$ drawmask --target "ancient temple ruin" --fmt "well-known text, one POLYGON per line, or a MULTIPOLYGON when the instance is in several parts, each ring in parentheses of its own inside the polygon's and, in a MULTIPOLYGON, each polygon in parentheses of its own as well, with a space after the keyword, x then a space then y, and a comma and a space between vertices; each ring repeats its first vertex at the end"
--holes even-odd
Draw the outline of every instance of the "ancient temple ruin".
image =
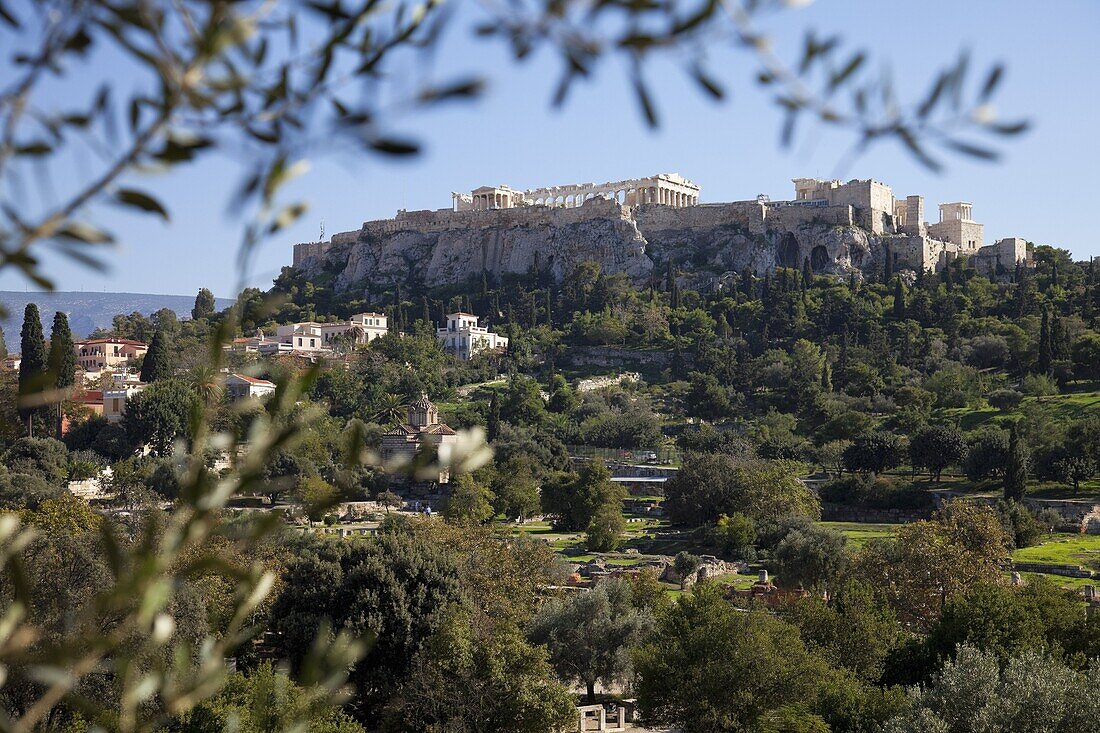
POLYGON ((589 200, 599 197, 630 206, 651 204, 681 208, 699 204, 700 186, 676 173, 661 173, 646 178, 607 182, 601 184, 587 183, 571 184, 518 191, 506 185, 480 187, 468 193, 452 192, 453 212, 516 208, 526 206, 543 206, 561 208, 579 207, 589 200))
POLYGON ((1011 237, 986 245, 984 225, 974 220, 971 201, 940 203, 938 222, 927 222, 923 196, 896 197, 888 184, 868 178, 848 181, 794 178, 794 198, 779 201, 763 194, 749 200, 720 203, 701 203, 699 186, 677 173, 661 173, 654 176, 601 183, 584 183, 518 190, 505 185, 479 187, 467 193, 452 193, 451 208, 412 211, 402 209, 392 218, 365 221, 360 229, 334 235, 330 241, 295 244, 293 266, 314 268, 334 246, 355 254, 344 264, 330 263, 347 280, 383 287, 398 277, 408 278, 410 265, 429 284, 456 284, 485 271, 494 276, 550 267, 559 278, 580 260, 596 260, 606 272, 620 272, 638 280, 647 278, 658 260, 674 257, 667 248, 709 247, 711 253, 692 257, 715 260, 708 266, 739 271, 747 267, 759 273, 778 266, 800 268, 807 262, 815 273, 844 275, 856 270, 879 271, 886 256, 894 268, 939 271, 957 257, 965 257, 982 274, 1000 278, 1031 262, 1026 240, 1011 237))

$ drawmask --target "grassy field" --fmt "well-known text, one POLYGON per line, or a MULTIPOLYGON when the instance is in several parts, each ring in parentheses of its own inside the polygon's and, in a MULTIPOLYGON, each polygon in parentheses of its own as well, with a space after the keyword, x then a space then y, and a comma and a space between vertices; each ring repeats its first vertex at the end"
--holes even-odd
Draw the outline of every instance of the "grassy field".
POLYGON ((1057 534, 1040 545, 1016 550, 1012 556, 1015 561, 1061 564, 1086 565, 1100 561, 1100 535, 1070 534, 1057 534))
POLYGON ((1059 395, 1040 397, 1026 397, 1017 410, 1004 412, 991 407, 979 408, 952 408, 937 410, 937 416, 958 421, 960 428, 965 431, 970 431, 987 425, 1016 420, 1023 416, 1023 407, 1035 404, 1057 422, 1065 422, 1085 417, 1100 410, 1100 391, 1080 391, 1059 395))
POLYGON ((900 525, 890 524, 881 524, 846 522, 821 522, 823 526, 839 531, 846 535, 849 546, 852 550, 859 551, 870 539, 887 538, 892 537, 900 525))

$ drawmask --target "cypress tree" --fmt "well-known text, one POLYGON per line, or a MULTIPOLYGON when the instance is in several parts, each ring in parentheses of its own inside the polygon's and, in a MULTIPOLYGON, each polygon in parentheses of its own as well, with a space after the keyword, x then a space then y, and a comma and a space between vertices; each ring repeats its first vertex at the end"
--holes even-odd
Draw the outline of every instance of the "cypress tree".
POLYGON ((1044 309, 1042 316, 1040 329, 1038 349, 1038 356, 1036 364, 1036 372, 1043 374, 1047 374, 1050 372, 1052 363, 1052 341, 1051 336, 1049 311, 1044 309))
POLYGON ((25 309, 21 337, 21 359, 18 378, 18 392, 20 399, 19 414, 26 424, 28 438, 33 436, 33 425, 36 415, 41 413, 41 407, 31 407, 24 404, 24 400, 33 395, 40 392, 47 387, 47 352, 38 308, 36 304, 30 302, 25 309))
POLYGON ((810 261, 808 257, 804 259, 802 273, 802 279, 801 283, 803 289, 809 288, 813 282, 813 273, 810 261))
POLYGON ((742 270, 740 278, 741 282, 742 290, 747 300, 754 300, 756 296, 755 291, 755 279, 750 269, 746 267, 746 268, 742 270))
POLYGON ((1011 428, 1008 454, 1004 480, 1004 495, 1007 501, 1022 501, 1026 487, 1028 468, 1028 459, 1026 449, 1019 434, 1018 423, 1014 422, 1011 428))
POLYGON ((494 392, 491 398, 489 406, 489 413, 487 421, 487 438, 490 442, 496 439, 499 432, 500 422, 500 407, 498 394, 494 392))
POLYGON ((66 313, 56 312, 53 321, 50 340, 49 355, 49 368, 56 387, 61 388, 72 386, 75 382, 75 368, 76 364, 75 349, 70 327, 66 313))
POLYGON ((158 330, 155 334, 143 361, 140 377, 142 382, 149 383, 172 376, 173 372, 169 352, 169 338, 163 330, 158 330))
POLYGON ((821 388, 823 392, 830 393, 833 391, 832 376, 832 371, 828 359, 825 359, 823 363, 821 374, 821 388))
POLYGON ((545 291, 545 298, 546 320, 549 326, 553 327, 552 297, 552 293, 549 287, 545 291))
MULTIPOLYGON (((75 349, 69 324, 66 314, 59 312, 55 312, 51 333, 48 360, 50 376, 55 387, 59 389, 70 387, 75 383, 75 368, 76 364, 75 349)), ((59 398, 56 407, 56 434, 60 439, 62 427, 63 407, 59 398)))
POLYGON ((1068 331, 1064 322, 1056 310, 1052 312, 1050 327, 1051 349, 1051 354, 1052 362, 1063 361, 1068 361, 1071 357, 1071 345, 1068 331))
POLYGON ((215 299, 211 291, 207 288, 201 288, 196 295, 194 306, 191 312, 193 321, 211 317, 215 312, 215 299))
POLYGON ((0 359, 6 358, 8 355, 8 351, 5 339, 4 332, 2 327, 0 327, 0 359))
POLYGON ((894 257, 892 251, 888 248, 886 248, 884 254, 883 282, 887 284, 894 273, 894 257))
POLYGON ((428 300, 426 296, 422 296, 422 319, 429 328, 432 325, 428 300))
POLYGON ((906 309, 905 293, 904 286, 899 276, 895 280, 895 285, 893 299, 893 306, 892 313, 895 319, 900 321, 905 319, 906 309))

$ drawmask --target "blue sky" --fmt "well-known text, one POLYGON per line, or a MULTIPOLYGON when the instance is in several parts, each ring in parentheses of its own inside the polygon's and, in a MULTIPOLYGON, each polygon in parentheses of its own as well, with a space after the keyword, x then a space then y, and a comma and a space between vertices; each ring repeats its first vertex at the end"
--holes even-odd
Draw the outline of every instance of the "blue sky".
MULTIPOLYGON (((675 65, 651 69, 663 125, 654 132, 642 122, 619 65, 604 65, 596 78, 575 88, 565 109, 552 111, 549 102, 559 67, 545 54, 517 67, 497 42, 472 39, 471 19, 459 17, 440 56, 440 69, 484 75, 490 84, 485 96, 471 104, 454 104, 406 121, 425 146, 424 154, 404 163, 371 156, 315 158, 310 173, 295 183, 292 192, 308 199, 312 210, 284 236, 265 244, 252 269, 249 284, 265 288, 291 256, 292 243, 315 239, 322 219, 328 234, 358 228, 363 220, 394 216, 395 210, 449 207, 451 191, 502 183, 520 187, 639 177, 658 172, 679 172, 701 185, 703 202, 741 200, 766 192, 774 198, 790 198, 792 176, 874 178, 890 183, 896 195, 924 194, 928 219, 933 219, 938 201, 972 200, 975 219, 986 224, 986 242, 1012 235, 1067 248, 1078 258, 1100 255, 1093 182, 1100 169, 1096 127, 1100 112, 1100 4, 1089 0, 972 0, 968 1, 818 0, 806 8, 777 15, 764 25, 790 58, 807 28, 843 35, 848 43, 868 49, 876 63, 888 63, 904 94, 916 96, 928 88, 933 72, 968 47, 979 70, 1000 59, 1009 69, 996 103, 1005 118, 1029 117, 1034 126, 1026 136, 1006 142, 1002 161, 991 164, 953 157, 942 174, 930 173, 895 146, 875 148, 842 169, 840 165, 852 140, 847 134, 811 128, 790 151, 778 146, 779 113, 753 85, 751 59, 743 54, 715 54, 713 68, 732 91, 732 99, 713 104, 675 65)), ((239 278, 234 264, 242 223, 225 213, 225 203, 240 176, 234 161, 222 158, 175 172, 169 180, 135 181, 160 195, 174 214, 171 223, 101 210, 97 220, 112 226, 120 238, 105 275, 50 258, 50 270, 60 289, 189 294, 206 285, 220 296, 232 296, 239 278)), ((25 289, 26 283, 12 272, 0 273, 0 289, 25 289)))

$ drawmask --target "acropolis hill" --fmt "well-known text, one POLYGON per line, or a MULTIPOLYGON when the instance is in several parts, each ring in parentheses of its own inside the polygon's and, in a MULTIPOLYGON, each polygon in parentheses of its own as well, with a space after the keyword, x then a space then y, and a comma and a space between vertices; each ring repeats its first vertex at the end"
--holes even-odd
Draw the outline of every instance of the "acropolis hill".
POLYGON ((548 270, 558 280, 586 260, 595 260, 608 273, 624 273, 636 281, 645 281, 671 259, 699 285, 748 268, 759 274, 777 266, 801 268, 806 260, 817 273, 841 275, 879 269, 888 251, 896 268, 937 270, 956 257, 966 255, 978 270, 993 277, 1013 271, 1017 262, 1027 260, 1026 241, 1010 237, 986 246, 983 225, 973 220, 971 202, 940 203, 937 223, 926 223, 924 198, 916 194, 897 199, 888 185, 871 179, 843 181, 794 178, 794 198, 777 202, 762 194, 749 202, 701 203, 699 186, 677 174, 659 174, 645 178, 597 184, 573 184, 520 191, 504 185, 453 194, 449 209, 398 212, 394 218, 365 222, 360 230, 333 235, 331 241, 295 244, 293 266, 314 277, 329 274, 337 291, 383 292, 397 282, 428 287, 465 282, 486 271, 496 276, 548 270))

